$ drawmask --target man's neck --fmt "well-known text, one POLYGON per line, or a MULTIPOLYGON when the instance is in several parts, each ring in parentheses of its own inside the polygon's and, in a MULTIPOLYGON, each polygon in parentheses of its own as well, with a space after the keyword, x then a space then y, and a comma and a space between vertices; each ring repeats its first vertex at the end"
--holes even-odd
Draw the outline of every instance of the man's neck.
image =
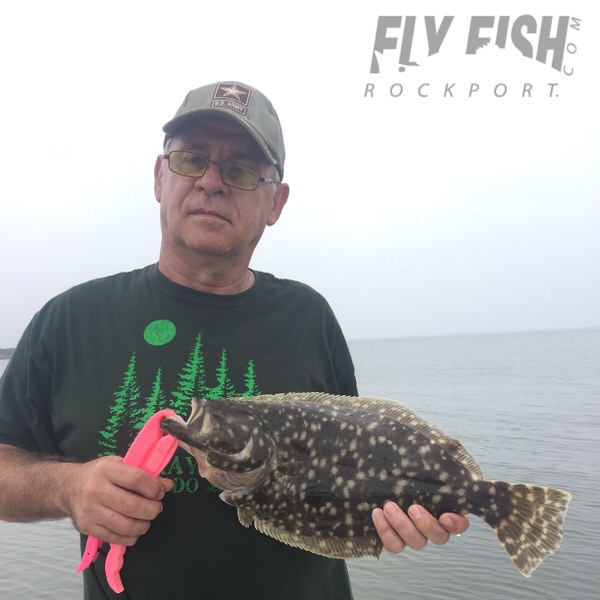
POLYGON ((191 265, 181 261, 166 258, 161 254, 159 261, 159 269, 162 274, 175 283, 199 291, 219 295, 232 295, 241 293, 249 289, 253 286, 255 278, 253 272, 249 270, 248 265, 239 265, 234 268, 216 264, 212 261, 202 264, 191 265))

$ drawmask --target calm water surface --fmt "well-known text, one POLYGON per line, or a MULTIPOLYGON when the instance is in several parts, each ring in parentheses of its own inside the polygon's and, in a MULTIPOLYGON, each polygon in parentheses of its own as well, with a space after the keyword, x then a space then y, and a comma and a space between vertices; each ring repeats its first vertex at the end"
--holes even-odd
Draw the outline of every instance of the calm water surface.
MULTIPOLYGON (((410 406, 445 432, 460 439, 478 461, 487 477, 564 488, 573 494, 561 548, 538 568, 530 579, 519 574, 488 526, 473 516, 468 533, 442 547, 429 546, 422 551, 383 556, 381 560, 363 559, 348 561, 356 600, 385 600, 395 598, 418 600, 510 599, 525 600, 598 600, 600 596, 600 539, 598 521, 600 497, 600 330, 431 338, 357 341, 351 343, 361 394, 392 398, 410 406)), ((73 572, 80 561, 78 537, 67 520, 27 525, 0 522, 0 600, 81 598, 80 577, 73 572)))

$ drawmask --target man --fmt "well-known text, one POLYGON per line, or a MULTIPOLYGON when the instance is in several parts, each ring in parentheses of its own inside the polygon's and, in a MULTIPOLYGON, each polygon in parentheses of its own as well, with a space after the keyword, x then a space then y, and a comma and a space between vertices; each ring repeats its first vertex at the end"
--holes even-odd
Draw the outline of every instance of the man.
MULTIPOLYGON (((191 457, 180 451, 156 480, 119 459, 147 418, 166 405, 185 417, 192 397, 216 398, 293 391, 326 391, 339 394, 357 394, 354 371, 348 348, 333 313, 323 298, 307 286, 250 270, 250 258, 266 227, 277 223, 288 198, 289 186, 282 182, 285 153, 279 120, 269 100, 257 90, 238 82, 221 82, 191 91, 173 119, 165 125, 165 147, 155 166, 155 196, 160 205, 162 238, 158 265, 82 284, 51 300, 31 321, 5 373, 0 388, 0 518, 21 522, 69 516, 85 541, 86 535, 129 546, 121 576, 130 598, 351 599, 344 561, 331 560, 284 545, 238 523, 235 510, 218 499, 218 491, 199 477, 191 457)), ((450 533, 462 533, 469 523, 457 515, 443 515, 439 522, 420 507, 412 506, 409 517, 391 502, 373 512, 373 521, 388 551, 423 547, 428 540, 445 544, 450 533)), ((104 581, 101 557, 95 565, 101 580, 96 582, 88 570, 84 573, 85 598, 112 597, 104 581)))

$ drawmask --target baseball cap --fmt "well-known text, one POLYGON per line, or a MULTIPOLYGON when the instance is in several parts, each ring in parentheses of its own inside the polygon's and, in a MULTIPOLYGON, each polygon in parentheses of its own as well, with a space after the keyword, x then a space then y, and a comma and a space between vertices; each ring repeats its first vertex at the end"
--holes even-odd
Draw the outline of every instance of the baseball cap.
POLYGON ((188 123, 199 116, 217 114, 233 120, 243 126, 257 143, 271 164, 275 166, 281 178, 283 178, 285 151, 281 126, 278 116, 272 104, 266 96, 257 89, 236 81, 228 81, 209 84, 190 91, 172 119, 163 126, 163 131, 168 135, 173 135, 188 123))

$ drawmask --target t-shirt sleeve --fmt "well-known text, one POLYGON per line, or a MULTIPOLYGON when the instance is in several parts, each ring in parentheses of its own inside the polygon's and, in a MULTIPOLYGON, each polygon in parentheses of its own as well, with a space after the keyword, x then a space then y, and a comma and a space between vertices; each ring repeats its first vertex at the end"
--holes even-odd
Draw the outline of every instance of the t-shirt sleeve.
POLYGON ((0 380, 0 443, 12 445, 31 451, 47 454, 55 454, 59 451, 52 431, 50 411, 50 395, 51 391, 50 374, 50 363, 44 349, 40 325, 41 318, 39 313, 31 322, 23 335, 0 380))
POLYGON ((339 383, 339 391, 340 395, 358 396, 358 391, 354 368, 352 360, 349 352, 341 352, 335 361, 337 378, 339 383))
POLYGON ((340 326, 330 306, 326 302, 327 311, 328 331, 328 335, 333 367, 338 385, 338 389, 336 393, 343 395, 357 396, 358 394, 354 365, 351 356, 347 342, 340 326))

